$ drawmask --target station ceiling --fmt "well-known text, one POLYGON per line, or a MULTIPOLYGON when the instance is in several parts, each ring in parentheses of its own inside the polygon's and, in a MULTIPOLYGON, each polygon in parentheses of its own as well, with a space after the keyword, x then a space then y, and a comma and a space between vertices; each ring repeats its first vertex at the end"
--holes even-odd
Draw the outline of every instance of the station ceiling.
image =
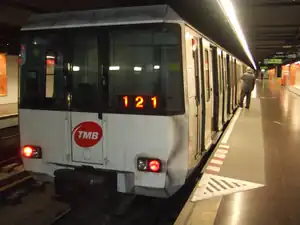
MULTIPOLYGON (((0 52, 4 49, 8 51, 18 51, 19 29, 26 21, 30 14, 37 13, 58 12, 62 11, 77 10, 123 6, 130 6, 160 4, 168 4, 186 20, 205 34, 245 61, 249 62, 233 32, 228 22, 219 7, 216 0, 187 0, 183 1, 177 0, 86 0, 82 1, 60 0, 43 1, 39 0, 0 0, 0 52)), ((232 0, 251 51, 256 62, 262 61, 264 58, 269 57, 278 52, 296 51, 300 45, 300 0, 232 0)))

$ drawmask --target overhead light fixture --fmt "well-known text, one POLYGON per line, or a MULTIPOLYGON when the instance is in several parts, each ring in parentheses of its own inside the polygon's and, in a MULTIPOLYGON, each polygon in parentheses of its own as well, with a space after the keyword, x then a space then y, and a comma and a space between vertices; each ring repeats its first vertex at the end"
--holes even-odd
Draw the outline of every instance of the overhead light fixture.
POLYGON ((255 69, 257 69, 256 65, 253 58, 243 32, 237 18, 234 7, 231 1, 232 0, 217 0, 222 10, 226 16, 229 20, 231 24, 231 26, 235 33, 247 56, 255 69))
POLYGON ((134 67, 134 71, 140 72, 141 70, 142 72, 142 67, 134 67))
POLYGON ((80 67, 78 66, 73 66, 73 71, 76 72, 80 71, 80 67))
POLYGON ((116 71, 120 70, 120 66, 110 66, 109 69, 111 71, 116 71))

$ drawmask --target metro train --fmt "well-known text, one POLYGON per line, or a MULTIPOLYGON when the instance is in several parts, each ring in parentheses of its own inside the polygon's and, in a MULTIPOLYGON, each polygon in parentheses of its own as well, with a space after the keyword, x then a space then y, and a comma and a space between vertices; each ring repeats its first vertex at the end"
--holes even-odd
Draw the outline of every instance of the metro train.
POLYGON ((244 63, 190 25, 168 6, 163 5, 131 7, 33 15, 22 29, 22 35, 20 61, 20 90, 19 119, 22 159, 26 170, 31 172, 35 180, 51 182, 55 184, 57 194, 64 194, 64 189, 80 185, 79 179, 91 184, 107 176, 114 177, 115 190, 120 193, 168 198, 178 191, 222 132, 225 125, 230 119, 238 105, 237 95, 240 88, 239 79, 246 67, 244 63))

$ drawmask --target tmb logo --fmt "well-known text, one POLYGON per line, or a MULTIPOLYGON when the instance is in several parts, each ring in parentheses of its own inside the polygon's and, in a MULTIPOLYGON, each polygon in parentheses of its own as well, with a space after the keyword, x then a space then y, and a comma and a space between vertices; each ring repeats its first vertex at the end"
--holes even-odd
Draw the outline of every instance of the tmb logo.
POLYGON ((94 122, 89 121, 87 122, 83 122, 76 126, 72 131, 74 140, 77 145, 81 147, 85 147, 86 148, 91 147, 97 144, 101 139, 103 135, 103 133, 102 129, 98 124, 94 122))

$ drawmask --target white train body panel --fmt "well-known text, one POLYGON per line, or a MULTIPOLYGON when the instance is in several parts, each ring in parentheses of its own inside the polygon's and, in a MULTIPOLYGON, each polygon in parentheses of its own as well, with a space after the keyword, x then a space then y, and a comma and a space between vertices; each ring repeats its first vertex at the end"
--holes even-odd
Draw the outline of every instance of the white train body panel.
MULTIPOLYGON (((22 109, 19 114, 20 120, 21 145, 32 143, 39 146, 43 149, 43 160, 24 159, 25 168, 30 171, 38 173, 42 171, 46 174, 53 177, 54 171, 62 166, 58 165, 77 166, 86 165, 101 169, 110 170, 114 170, 121 173, 134 173, 134 186, 159 188, 164 189, 166 184, 167 176, 171 185, 180 187, 185 181, 187 174, 188 167, 187 150, 187 121, 184 116, 173 117, 169 117, 130 115, 119 115, 107 114, 103 116, 103 120, 99 121, 96 114, 80 113, 76 113, 70 119, 70 113, 62 112, 26 110, 22 109), (75 126, 85 121, 92 121, 102 125, 103 133, 103 137, 100 142, 91 148, 82 148, 75 143, 72 131, 75 126), (136 166, 136 158, 139 156, 148 156, 161 159, 165 163, 171 158, 174 158, 164 165, 169 169, 164 172, 157 174, 146 173, 137 171, 136 166), (177 145, 180 140, 181 144, 177 145)), ((118 188, 123 189, 122 185, 118 188)))
MULTIPOLYGON (((30 62, 31 58, 37 57, 40 53, 48 56, 47 49, 41 44, 40 50, 27 53, 24 62, 30 54, 29 63, 22 66, 21 83, 21 101, 19 113, 20 134, 22 147, 27 145, 40 146, 43 157, 36 159, 23 158, 25 169, 32 172, 40 180, 53 180, 55 171, 66 168, 72 169, 88 167, 101 171, 114 171, 117 175, 117 190, 121 192, 160 197, 169 197, 185 184, 187 178, 199 163, 203 155, 211 147, 215 135, 220 132, 229 119, 228 106, 235 107, 228 79, 231 75, 227 66, 228 53, 190 26, 167 6, 152 6, 101 10, 94 10, 86 12, 73 12, 66 14, 54 14, 35 16, 22 30, 29 33, 26 39, 33 50, 39 45, 31 40, 31 32, 42 31, 50 32, 54 29, 53 35, 71 29, 94 27, 104 27, 124 25, 134 26, 139 24, 143 27, 153 24, 158 25, 172 24, 171 31, 176 26, 180 32, 176 34, 181 41, 177 44, 180 48, 179 62, 173 52, 173 39, 164 39, 164 35, 159 33, 155 40, 163 46, 160 55, 160 64, 150 64, 151 72, 148 67, 135 66, 133 74, 140 77, 145 73, 149 73, 148 79, 155 75, 155 70, 161 70, 166 80, 163 87, 167 110, 175 110, 176 113, 171 113, 147 111, 143 113, 116 109, 112 112, 106 109, 102 110, 102 101, 94 101, 100 106, 89 110, 72 105, 79 96, 87 96, 91 86, 81 95, 76 92, 77 85, 70 91, 74 94, 66 93, 68 105, 61 109, 40 108, 25 102, 26 85, 35 85, 35 75, 44 73, 43 68, 39 70, 31 65, 44 65, 45 61, 30 62), (138 169, 137 158, 161 159, 162 165, 160 173, 145 172, 138 169), (182 104, 178 113, 176 108, 182 98, 182 104), (217 64, 213 64, 215 54, 219 59, 217 64), (220 92, 219 99, 214 95, 220 92), (178 73, 181 77, 178 84, 178 73), (212 46, 216 49, 214 54, 212 46), (31 82, 26 83, 29 78, 31 82), (73 16, 77 21, 72 20, 73 16)), ((118 48, 131 39, 126 33, 119 35, 111 41, 91 30, 86 31, 97 35, 99 47, 90 48, 87 54, 79 46, 83 43, 93 44, 80 39, 75 50, 88 55, 86 59, 75 60, 70 57, 64 47, 69 43, 57 44, 58 53, 55 63, 66 69, 54 75, 63 77, 56 82, 52 81, 51 85, 57 85, 60 81, 68 82, 68 76, 78 80, 96 85, 102 94, 104 89, 101 82, 104 64, 99 62, 103 54, 99 52, 108 45, 114 49, 114 43, 119 43, 118 48), (86 74, 76 75, 81 69, 86 70, 86 74), (72 64, 74 70, 69 72, 72 64)), ((132 56, 121 53, 109 53, 110 66, 108 71, 111 83, 118 81, 107 93, 112 96, 126 81, 119 80, 121 75, 128 73, 122 71, 123 65, 113 64, 119 60, 121 64, 132 56)), ((147 35, 143 33, 136 41, 147 41, 147 35)), ((160 83, 153 87, 153 81, 149 80, 149 89, 156 89, 160 83)), ((120 94, 127 99, 127 92, 121 89, 120 94)), ((135 95, 143 95, 148 90, 141 90, 135 95)), ((71 35, 72 38, 81 35, 84 31, 71 35)), ((53 90, 46 85, 46 95, 53 90)), ((144 52, 144 61, 150 61, 144 52)), ((114 104, 119 99, 115 99, 108 104, 114 104)), ((144 51, 152 52, 144 47, 144 51)), ((58 94, 62 86, 58 86, 58 94)), ((36 81, 43 85, 43 81, 36 81)))

